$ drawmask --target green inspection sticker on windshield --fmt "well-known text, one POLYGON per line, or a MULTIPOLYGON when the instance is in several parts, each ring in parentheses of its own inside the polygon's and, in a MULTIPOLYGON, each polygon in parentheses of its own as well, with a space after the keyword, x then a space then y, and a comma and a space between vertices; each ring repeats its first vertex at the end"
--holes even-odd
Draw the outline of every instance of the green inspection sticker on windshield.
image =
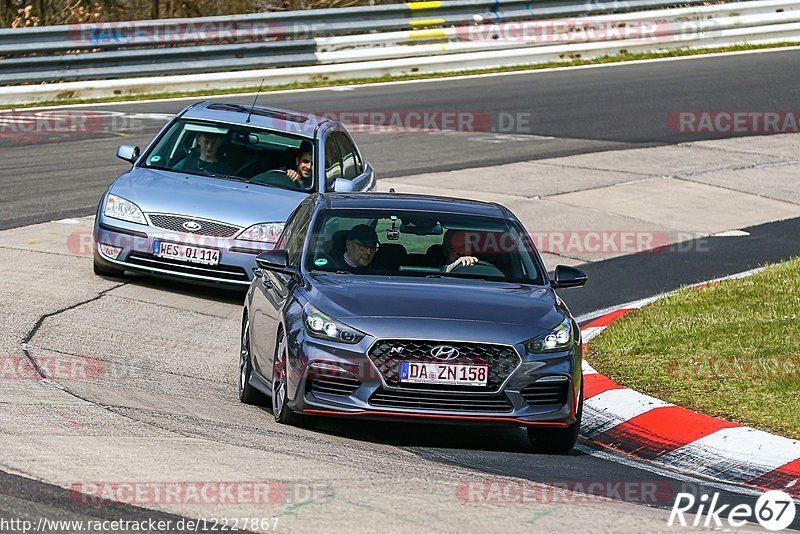
POLYGON ((150 162, 157 162, 161 160, 161 156, 159 155, 155 155, 150 158, 150 162))
POLYGON ((318 266, 323 266, 327 264, 328 262, 328 260, 324 258, 319 258, 314 261, 314 264, 318 266))

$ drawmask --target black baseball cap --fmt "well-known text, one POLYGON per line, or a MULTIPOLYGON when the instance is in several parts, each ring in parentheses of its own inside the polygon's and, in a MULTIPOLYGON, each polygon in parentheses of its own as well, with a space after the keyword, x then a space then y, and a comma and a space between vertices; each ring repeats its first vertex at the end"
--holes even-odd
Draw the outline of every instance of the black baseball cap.
POLYGON ((366 245, 378 243, 378 236, 374 229, 365 224, 359 224, 350 229, 347 235, 346 241, 357 241, 366 245))

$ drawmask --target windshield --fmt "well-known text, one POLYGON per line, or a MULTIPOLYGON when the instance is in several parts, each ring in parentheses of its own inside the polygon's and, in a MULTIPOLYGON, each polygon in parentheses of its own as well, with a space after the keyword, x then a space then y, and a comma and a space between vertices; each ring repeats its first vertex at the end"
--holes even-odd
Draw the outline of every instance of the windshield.
POLYGON ((342 271, 368 275, 389 275, 431 277, 461 277, 542 285, 544 281, 532 243, 511 220, 451 214, 354 210, 328 210, 322 214, 308 243, 307 269, 313 271, 338 272, 342 271))
POLYGON ((144 159, 143 167, 222 178, 287 189, 309 192, 314 190, 313 154, 314 150, 313 143, 308 139, 278 132, 242 126, 190 120, 177 120, 144 159))

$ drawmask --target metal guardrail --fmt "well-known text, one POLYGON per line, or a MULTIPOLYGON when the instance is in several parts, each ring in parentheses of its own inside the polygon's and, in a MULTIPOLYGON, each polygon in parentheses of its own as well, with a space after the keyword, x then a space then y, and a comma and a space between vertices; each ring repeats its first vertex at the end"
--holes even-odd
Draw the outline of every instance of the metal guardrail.
POLYGON ((146 39, 145 45, 206 41, 202 28, 216 27, 229 32, 227 38, 238 41, 237 36, 246 39, 253 33, 259 38, 292 38, 298 36, 307 38, 326 35, 338 35, 363 32, 411 29, 422 26, 454 25, 473 22, 477 14, 489 22, 527 18, 560 16, 590 12, 639 9, 645 6, 656 6, 702 4, 703 0, 642 0, 635 2, 624 0, 545 0, 535 3, 529 0, 437 0, 372 6, 194 18, 152 20, 111 23, 97 23, 12 29, 0 29, 0 55, 13 54, 24 47, 24 52, 41 52, 78 49, 115 48, 137 46, 140 36, 161 35, 167 37, 158 44, 146 39))
MULTIPOLYGON (((86 75, 98 80, 0 87, 0 103, 39 102, 64 98, 86 98, 171 91, 214 90, 257 86, 262 79, 269 85, 324 79, 364 78, 412 73, 426 73, 555 62, 577 57, 583 58, 681 48, 705 48, 747 43, 800 42, 800 0, 752 0, 722 4, 652 9, 655 0, 635 0, 613 3, 627 7, 624 13, 602 14, 609 3, 594 3, 577 17, 550 19, 530 16, 515 23, 491 18, 492 24, 476 23, 477 16, 470 25, 371 33, 319 36, 309 39, 185 47, 168 47, 71 54, 62 65, 49 56, 0 59, 0 80, 22 81, 33 74, 36 80, 62 80, 86 75), (596 27, 600 29, 600 37, 588 38, 587 33, 596 27), (509 36, 505 32, 518 28, 532 31, 509 36), (638 24, 646 33, 629 35, 638 24), (650 10, 630 11, 646 2, 650 10), (147 66, 134 62, 148 59, 147 66), (240 57, 231 58, 234 48, 240 57), (114 66, 101 61, 118 61, 114 66)), ((545 5, 558 9, 566 7, 553 3, 545 5)))
MULTIPOLYGON (((312 37, 322 35, 337 35, 370 31, 386 31, 412 28, 421 25, 450 24, 471 21, 475 13, 493 17, 501 9, 514 8, 531 16, 530 0, 445 0, 441 1, 425 1, 375 6, 264 13, 258 14, 147 21, 138 21, 102 24, 86 24, 14 29, 0 29, 0 55, 14 52, 16 46, 26 45, 29 51, 52 51, 70 49, 118 48, 141 45, 140 36, 159 35, 166 37, 159 44, 174 44, 180 42, 200 42, 219 39, 219 34, 210 37, 202 29, 215 27, 227 32, 230 40, 246 40, 254 36, 261 39, 274 38, 312 37)), ((561 4, 572 7, 578 12, 589 8, 594 2, 556 2, 552 5, 561 4)), ((610 3, 625 4, 624 0, 610 3)), ((148 40, 145 45, 157 44, 148 40)))
MULTIPOLYGON (((0 76, 0 84, 7 84, 118 78, 134 76, 211 72, 222 70, 301 66, 319 63, 317 56, 319 40, 327 36, 356 37, 353 33, 458 26, 466 24, 507 22, 647 9, 676 5, 676 0, 597 0, 590 2, 554 1, 532 4, 527 0, 450 0, 336 9, 329 9, 190 19, 179 19, 0 30, 0 76)), ((447 39, 442 33, 422 33, 412 39, 416 42, 447 39)), ((349 47, 345 38, 337 44, 341 50, 349 47)), ((704 0, 683 0, 682 5, 700 3, 704 0)), ((364 46, 357 38, 352 46, 364 46)))

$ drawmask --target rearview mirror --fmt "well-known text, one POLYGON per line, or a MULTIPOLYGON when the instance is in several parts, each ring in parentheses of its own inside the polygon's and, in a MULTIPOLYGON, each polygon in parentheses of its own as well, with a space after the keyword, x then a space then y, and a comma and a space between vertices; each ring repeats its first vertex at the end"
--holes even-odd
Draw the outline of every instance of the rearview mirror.
POLYGON ((262 269, 294 276, 297 274, 297 269, 295 266, 289 265, 288 254, 286 250, 272 250, 260 253, 256 258, 256 265, 262 269))
POLYGON ((587 282, 588 276, 582 271, 574 267, 563 265, 557 265, 555 269, 554 277, 551 286, 556 289, 563 288, 582 287, 587 282))
POLYGON ((256 258, 257 265, 263 269, 272 270, 285 269, 288 265, 288 254, 286 250, 272 250, 260 253, 256 258))
POLYGON ((126 161, 133 163, 137 160, 140 154, 140 150, 138 146, 128 145, 122 145, 118 147, 116 154, 117 157, 126 161))
POLYGON ((333 187, 333 191, 338 192, 354 192, 354 186, 353 181, 345 179, 340 178, 335 180, 333 187))

